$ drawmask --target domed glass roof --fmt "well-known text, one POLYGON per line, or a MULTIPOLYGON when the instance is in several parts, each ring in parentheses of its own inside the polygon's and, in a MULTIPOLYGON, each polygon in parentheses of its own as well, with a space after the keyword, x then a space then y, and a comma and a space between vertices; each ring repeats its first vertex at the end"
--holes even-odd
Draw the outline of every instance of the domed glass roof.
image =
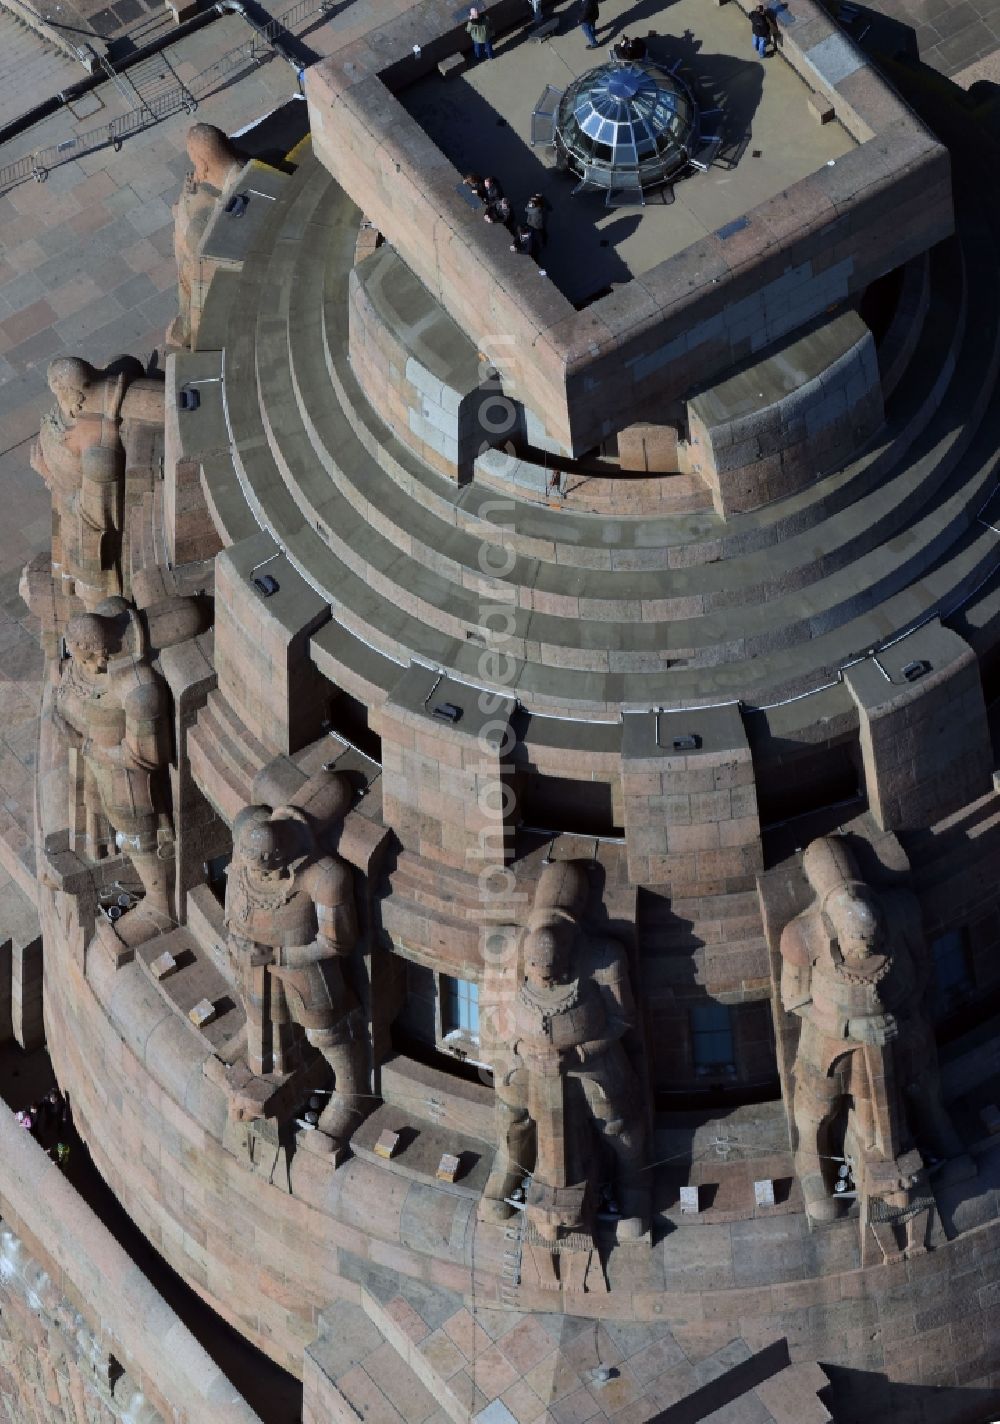
POLYGON ((609 187, 621 172, 638 172, 643 189, 664 182, 686 163, 698 129, 696 102, 682 80, 650 61, 627 63, 609 62, 582 75, 569 86, 559 103, 555 124, 556 143, 562 147, 572 166, 591 182, 609 187))

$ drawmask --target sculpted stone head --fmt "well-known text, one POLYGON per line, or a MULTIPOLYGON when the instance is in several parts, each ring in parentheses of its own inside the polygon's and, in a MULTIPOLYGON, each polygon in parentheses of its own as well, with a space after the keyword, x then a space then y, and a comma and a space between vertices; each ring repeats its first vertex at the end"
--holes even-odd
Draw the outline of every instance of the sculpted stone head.
POLYGON ((556 861, 544 868, 538 880, 533 905, 533 913, 550 909, 561 909, 570 913, 581 913, 589 897, 589 882, 584 864, 577 861, 556 861))
POLYGON ((845 958, 859 960, 877 952, 883 943, 885 935, 884 917, 880 906, 869 888, 861 883, 846 883, 828 895, 824 903, 824 911, 836 934, 841 951, 845 958))
POLYGON ((67 651, 77 665, 88 674, 96 675, 107 671, 109 657, 113 649, 114 639, 113 631, 99 615, 87 613, 75 616, 66 626, 65 639, 67 651))
POLYGON ((524 974, 528 982, 537 987, 549 987, 565 982, 568 977, 570 968, 570 955, 574 933, 573 926, 564 920, 552 918, 532 925, 525 937, 524 946, 524 974))
POLYGON ((280 876, 296 855, 295 827, 273 816, 268 807, 252 806, 243 811, 234 824, 234 856, 254 874, 270 878, 280 876))
POLYGON ((64 357, 53 360, 48 367, 47 378, 49 386, 55 397, 64 420, 71 421, 81 412, 85 404, 88 389, 97 375, 95 368, 81 358, 64 357))
POLYGON ((186 144, 188 155, 192 162, 195 181, 221 189, 230 170, 242 161, 238 152, 223 131, 216 126, 198 122, 189 129, 186 144))

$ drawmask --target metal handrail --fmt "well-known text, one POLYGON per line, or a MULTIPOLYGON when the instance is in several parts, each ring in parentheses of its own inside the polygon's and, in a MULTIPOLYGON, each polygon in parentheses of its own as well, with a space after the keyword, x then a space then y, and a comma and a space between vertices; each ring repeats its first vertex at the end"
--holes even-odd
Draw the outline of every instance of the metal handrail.
POLYGON ((277 55, 298 68, 297 62, 281 47, 281 36, 293 38, 289 28, 315 16, 328 13, 333 0, 300 0, 281 16, 259 26, 245 12, 242 6, 229 0, 225 5, 226 12, 238 14, 252 29, 250 37, 202 71, 187 86, 179 82, 163 94, 144 97, 125 74, 119 74, 107 60, 101 59, 102 68, 121 93, 131 102, 134 97, 139 103, 110 122, 55 144, 34 151, 0 167, 0 193, 31 179, 43 182, 50 171, 69 160, 110 145, 118 151, 125 139, 182 110, 192 114, 198 107, 197 91, 206 94, 233 73, 277 55))

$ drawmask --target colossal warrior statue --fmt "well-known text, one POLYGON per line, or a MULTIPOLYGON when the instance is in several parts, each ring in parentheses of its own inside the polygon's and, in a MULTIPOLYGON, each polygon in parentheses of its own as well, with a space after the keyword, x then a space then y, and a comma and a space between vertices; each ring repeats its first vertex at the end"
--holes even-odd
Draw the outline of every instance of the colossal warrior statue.
POLYGON ((217 206, 230 196, 231 187, 245 165, 245 161, 221 129, 200 122, 188 129, 187 152, 193 166, 186 176, 182 189, 174 208, 174 251, 178 274, 179 314, 170 325, 166 338, 168 345, 190 348, 196 335, 203 298, 198 279, 199 248, 210 219, 217 206))
POLYGON ((65 633, 66 653, 53 701, 52 722, 74 755, 75 774, 70 774, 70 826, 81 828, 88 858, 97 860, 116 847, 129 857, 145 891, 144 916, 172 920, 172 881, 174 868, 172 828, 166 800, 165 770, 170 758, 170 731, 166 685, 150 664, 143 625, 135 610, 113 599, 98 612, 81 614, 70 620, 65 633))
POLYGON ((45 418, 31 452, 31 464, 47 483, 52 499, 51 564, 30 564, 24 579, 24 595, 33 612, 41 618, 48 655, 55 656, 56 635, 75 612, 93 611, 105 598, 123 593, 123 528, 126 462, 131 428, 143 425, 162 431, 164 412, 163 382, 146 378, 141 364, 132 357, 122 357, 102 372, 79 358, 57 358, 48 367, 48 382, 57 403, 45 418))
POLYGON ((341 1151, 366 1112, 368 1039, 360 1003, 345 979, 343 966, 360 938, 351 869, 342 859, 321 849, 316 835, 322 826, 344 819, 352 799, 349 780, 341 774, 329 773, 322 798, 314 798, 309 813, 298 807, 249 806, 239 813, 233 826, 234 852, 228 875, 225 914, 229 948, 247 1017, 246 1060, 254 1075, 285 1074, 298 1065, 302 1037, 322 1054, 334 1074, 334 1089, 314 1131, 304 1139, 307 1146, 324 1154, 341 1151))
POLYGON ((828 836, 814 841, 803 854, 803 869, 816 895, 812 904, 785 927, 779 944, 782 960, 781 995, 785 1010, 802 1018, 802 1027, 794 1067, 793 1115, 798 1138, 795 1162, 811 1222, 831 1221, 838 1213, 836 1197, 830 1193, 840 1144, 832 1139, 835 1121, 846 1113, 843 1154, 852 1160, 861 1196, 874 1195, 901 1214, 909 1191, 923 1180, 924 1153, 934 1161, 958 1156, 963 1149, 943 1106, 934 1035, 923 1003, 929 972, 918 903, 909 890, 873 889, 861 881, 852 854, 843 840, 828 836))
POLYGON ((555 1241, 563 1234, 590 1229, 596 1188, 609 1182, 620 1211, 618 1239, 635 1239, 647 1232, 649 1221, 649 1189, 642 1172, 645 1144, 643 1095, 623 1042, 636 1023, 624 947, 615 939, 586 932, 581 923, 589 892, 586 864, 570 860, 549 865, 541 875, 519 954, 521 968, 509 1013, 499 1016, 506 1042, 498 1046, 494 1067, 498 1122, 498 1151, 479 1211, 483 1220, 498 1221, 512 1214, 506 1199, 530 1171, 526 1216, 543 1240, 555 1241))

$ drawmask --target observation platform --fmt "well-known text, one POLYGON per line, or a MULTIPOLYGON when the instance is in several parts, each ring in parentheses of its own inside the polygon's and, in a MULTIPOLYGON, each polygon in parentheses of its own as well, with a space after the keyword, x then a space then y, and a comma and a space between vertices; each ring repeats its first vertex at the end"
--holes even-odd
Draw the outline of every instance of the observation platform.
POLYGON ((711 6, 699 0, 678 0, 656 12, 625 0, 602 4, 598 50, 588 50, 571 7, 558 7, 559 30, 543 42, 535 42, 528 26, 499 37, 493 62, 468 62, 461 73, 444 78, 433 72, 399 92, 399 100, 461 173, 474 172, 499 177, 518 220, 529 195, 540 191, 549 202, 549 241, 539 266, 574 305, 580 306, 719 230, 857 145, 838 120, 821 125, 809 109, 810 87, 780 53, 762 62, 752 53, 749 21, 735 5, 711 6), (578 179, 554 167, 554 149, 530 144, 532 110, 547 85, 564 91, 575 78, 605 62, 615 41, 625 34, 646 40, 649 59, 670 67, 678 61, 702 111, 721 109, 710 124, 723 138, 719 158, 707 172, 690 171, 670 188, 648 191, 645 207, 606 208, 603 191, 572 192, 578 179))

